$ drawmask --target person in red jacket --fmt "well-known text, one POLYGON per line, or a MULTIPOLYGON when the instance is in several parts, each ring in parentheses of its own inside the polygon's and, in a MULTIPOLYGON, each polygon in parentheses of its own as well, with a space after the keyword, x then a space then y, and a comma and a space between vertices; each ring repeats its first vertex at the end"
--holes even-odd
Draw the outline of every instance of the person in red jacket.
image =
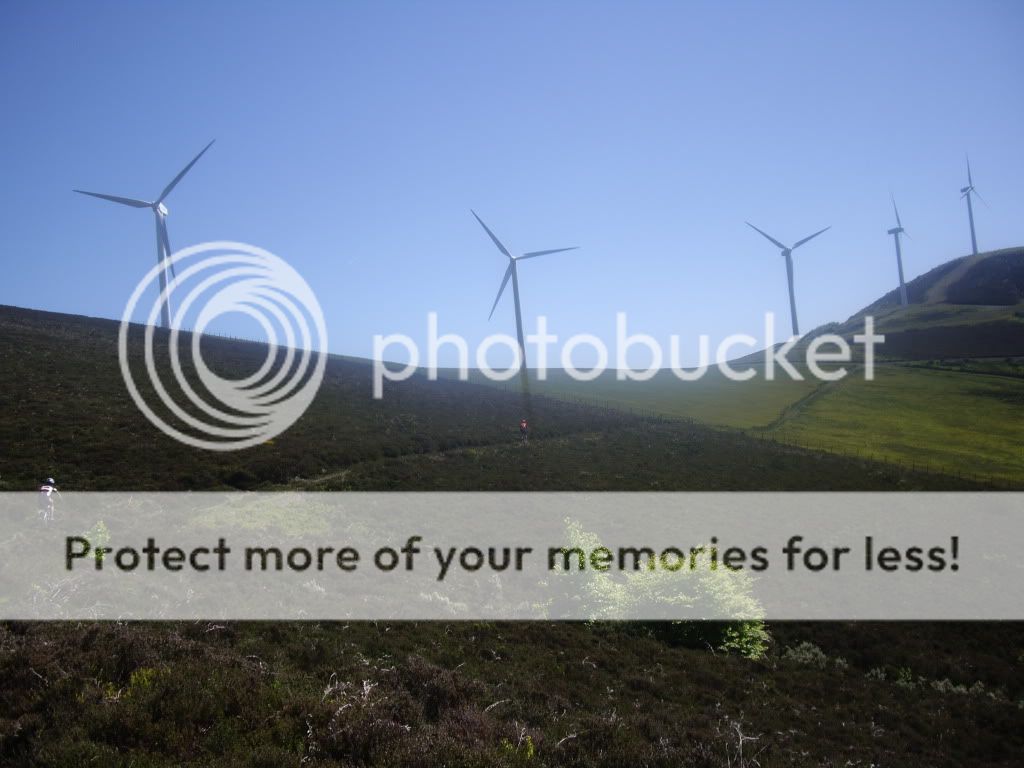
POLYGON ((528 439, 529 431, 527 420, 524 418, 522 418, 519 425, 520 429, 521 441, 524 445, 528 443, 528 439))

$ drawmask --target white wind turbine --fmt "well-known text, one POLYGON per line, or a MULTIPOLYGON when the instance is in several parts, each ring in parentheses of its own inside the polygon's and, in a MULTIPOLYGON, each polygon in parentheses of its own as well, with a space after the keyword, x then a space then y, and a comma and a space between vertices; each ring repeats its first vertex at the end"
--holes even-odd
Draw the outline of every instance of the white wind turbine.
POLYGON ((525 346, 518 279, 517 265, 520 260, 577 249, 578 246, 529 252, 523 254, 519 256, 513 256, 475 212, 471 210, 473 214, 500 252, 508 258, 509 263, 489 316, 491 318, 510 279, 512 280, 517 336, 520 353, 520 372, 525 374, 526 368, 525 346))
POLYGON ((972 180, 970 164, 968 155, 967 161, 968 185, 960 189, 961 197, 966 199, 968 212, 973 255, 977 255, 978 250, 973 212, 972 195, 985 202, 977 192, 972 180))
POLYGON ((164 201, 179 182, 215 141, 211 141, 167 185, 156 200, 152 202, 100 193, 75 189, 76 192, 136 208, 150 208, 154 212, 156 223, 157 262, 161 267, 159 274, 160 293, 165 297, 161 305, 161 327, 170 328, 170 299, 167 293, 168 275, 168 265, 173 276, 174 268, 170 261, 171 251, 166 222, 168 211, 164 201))
POLYGON ((763 231, 748 222, 745 223, 778 247, 785 259, 789 292, 792 329, 793 336, 799 336, 795 296, 792 251, 831 228, 830 226, 800 240, 789 248, 763 231))
POLYGON ((901 305, 905 306, 909 305, 903 270, 901 247, 901 235, 905 235, 905 231, 902 226, 894 198, 892 200, 897 226, 886 232, 894 237, 896 255, 900 285, 900 297, 901 305))

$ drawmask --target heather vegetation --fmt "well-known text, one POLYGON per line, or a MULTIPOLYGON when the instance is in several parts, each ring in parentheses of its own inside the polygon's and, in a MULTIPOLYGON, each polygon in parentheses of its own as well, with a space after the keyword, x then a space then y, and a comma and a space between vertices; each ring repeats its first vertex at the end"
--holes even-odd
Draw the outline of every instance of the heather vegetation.
POLYGON ((0 759, 5 765, 224 766, 482 765, 673 766, 1016 765, 1022 748, 1021 715, 1020 628, 1006 625, 777 625, 773 650, 762 660, 675 645, 650 628, 576 624, 309 623, 231 624, 201 622, 172 624, 9 624, 0 628, 0 701, 0 759))
MULTIPOLYGON (((0 763, 13 766, 548 765, 595 766, 1016 765, 1024 745, 1024 631, 1019 624, 679 623, 548 622, 540 623, 439 622, 249 623, 203 621, 146 624, 117 622, 5 623, 0 633, 0 763)), ((358 361, 332 357, 323 389, 306 416, 271 444, 237 454, 201 455, 162 437, 123 394, 114 348, 116 324, 5 308, 0 313, 0 490, 28 490, 49 473, 70 490, 265 488, 419 490, 980 489, 987 484, 945 473, 808 450, 691 422, 536 398, 530 448, 516 445, 520 399, 499 389, 415 378, 396 386, 382 402, 371 401, 369 369, 358 361)), ((639 578, 627 585, 596 578, 588 595, 594 614, 623 600, 671 599, 657 579, 639 578)), ((216 339, 204 343, 213 361, 227 370, 247 370, 260 348, 216 339)), ((744 600, 743 591, 719 592, 706 584, 715 599, 744 600)))

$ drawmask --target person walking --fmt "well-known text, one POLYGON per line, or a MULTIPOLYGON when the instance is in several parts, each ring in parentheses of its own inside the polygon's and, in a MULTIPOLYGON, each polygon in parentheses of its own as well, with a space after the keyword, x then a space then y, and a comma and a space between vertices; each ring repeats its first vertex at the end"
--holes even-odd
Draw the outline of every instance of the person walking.
POLYGON ((526 445, 528 444, 529 429, 527 420, 523 417, 520 421, 520 426, 521 444, 526 445))
POLYGON ((39 487, 38 505, 39 507, 39 516, 44 523, 52 522, 54 520, 55 504, 56 497, 61 497, 55 482, 54 478, 50 477, 45 480, 39 487))

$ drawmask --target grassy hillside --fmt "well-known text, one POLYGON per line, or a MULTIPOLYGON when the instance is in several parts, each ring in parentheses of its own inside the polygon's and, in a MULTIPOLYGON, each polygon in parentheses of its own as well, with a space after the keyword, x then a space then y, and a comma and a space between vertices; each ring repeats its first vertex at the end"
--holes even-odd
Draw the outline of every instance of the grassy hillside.
POLYGON ((699 382, 685 383, 664 372, 646 382, 619 382, 611 372, 591 382, 576 382, 554 371, 549 382, 532 382, 533 391, 563 398, 569 403, 598 403, 630 413, 654 414, 739 430, 753 436, 850 456, 871 457, 949 474, 983 478, 1014 487, 1024 487, 1024 452, 1017 427, 1024 422, 1024 358, 950 358, 877 365, 874 381, 865 380, 862 370, 855 366, 848 377, 837 383, 821 382, 808 376, 804 381, 793 381, 786 377, 769 382, 759 377, 746 382, 731 382, 715 370, 699 382))
MULTIPOLYGON (((698 381, 682 382, 671 371, 663 370, 647 381, 619 381, 615 371, 606 371, 591 382, 579 382, 560 370, 549 370, 547 380, 539 381, 531 370, 531 391, 572 402, 574 397, 599 406, 615 407, 636 414, 655 414, 738 428, 758 427, 768 424, 788 405, 813 392, 818 384, 816 380, 795 381, 782 375, 770 383, 759 374, 757 381, 737 382, 728 378, 716 367, 711 367, 698 381)), ((487 380, 471 372, 470 381, 487 384, 487 380)), ((763 356, 753 365, 763 371, 763 356)), ((497 385, 505 390, 513 385, 497 385)))
MULTIPOLYGON (((985 305, 1013 305, 1024 301, 1024 248, 1018 247, 980 253, 951 260, 907 282, 908 299, 911 304, 932 304, 939 303, 985 305)), ((899 292, 897 287, 854 315, 877 314, 886 309, 899 307, 899 292)))
MULTIPOLYGON (((679 766, 1016 765, 1024 746, 1020 721, 1024 698, 1024 629, 1018 624, 772 624, 765 658, 748 660, 681 637, 663 624, 499 623, 17 623, 0 624, 0 764, 14 766, 108 765, 113 766, 679 766)), ((535 435, 528 450, 515 444, 521 400, 492 387, 412 379, 391 390, 381 404, 370 399, 369 370, 358 361, 332 358, 322 391, 305 417, 272 443, 233 455, 199 454, 165 438, 144 420, 124 393, 115 357, 116 323, 0 307, 0 489, 26 489, 51 472, 72 489, 284 488, 337 489, 927 489, 980 487, 964 479, 778 445, 728 430, 539 398, 534 401, 535 435)), ((213 339, 203 342, 213 365, 228 372, 250 370, 262 349, 213 339)), ((749 408, 746 424, 770 417, 789 395, 749 408)), ((979 372, 912 370, 967 379, 979 372)), ((734 393, 721 412, 744 407, 744 397, 734 393)))
POLYGON ((847 337, 863 327, 863 319, 867 314, 875 317, 878 329, 888 336, 882 354, 889 360, 921 360, 957 357, 1000 357, 1024 355, 1024 248, 1011 248, 954 259, 908 282, 909 307, 900 307, 897 290, 893 290, 836 327, 837 332, 847 337))
MULTIPOLYGON (((126 393, 116 359, 117 323, 2 307, 0 317, 0 490, 30 489, 51 474, 68 489, 151 490, 300 487, 343 489, 442 488, 451 490, 615 488, 629 490, 920 488, 971 487, 959 479, 762 443, 747 436, 677 421, 667 422, 540 397, 534 399, 532 446, 526 452, 518 444, 517 424, 523 409, 519 396, 491 387, 417 377, 389 388, 383 401, 372 400, 369 365, 332 356, 320 392, 303 418, 271 443, 240 452, 214 453, 195 451, 163 435, 144 418, 126 393)), ((265 351, 261 345, 209 339, 203 349, 212 367, 237 376, 256 368, 265 351)))
POLYGON ((1024 422, 1024 251, 1018 247, 954 260, 910 281, 910 306, 900 307, 895 290, 845 321, 817 328, 798 343, 788 357, 800 361, 810 340, 821 333, 836 333, 850 340, 864 329, 864 316, 871 314, 886 341, 878 349, 878 379, 869 383, 858 370, 840 384, 823 384, 815 380, 793 381, 783 376, 769 383, 763 379, 763 352, 734 361, 735 368, 753 365, 760 374, 747 382, 732 382, 713 369, 698 382, 682 382, 665 370, 647 382, 619 382, 611 371, 591 382, 577 382, 554 370, 546 382, 533 381, 533 390, 577 402, 592 402, 632 412, 695 420, 704 424, 739 429, 763 437, 812 448, 854 456, 867 456, 955 475, 966 474, 1013 487, 1024 487, 1024 451, 1015 426, 1024 422))
POLYGON ((1024 421, 1024 378, 1014 374, 1017 366, 1000 361, 1004 374, 981 372, 986 366, 974 366, 958 371, 936 367, 880 366, 872 383, 856 377, 823 387, 822 394, 790 410, 767 431, 785 441, 847 453, 875 456, 910 466, 929 467, 939 471, 971 474, 994 478, 1018 487, 1024 484, 1024 445, 1019 428, 1024 421))
MULTIPOLYGON (((722 488, 733 482, 751 488, 849 487, 849 473, 840 464, 808 481, 805 464, 833 460, 770 447, 772 472, 738 471, 750 450, 741 437, 686 424, 651 426, 641 416, 691 420, 838 453, 866 455, 954 475, 963 474, 1024 486, 1024 456, 1009 424, 1024 423, 1024 383, 1013 361, 1024 354, 1024 304, 998 305, 923 303, 929 294, 1011 299, 1024 265, 1024 250, 1012 249, 946 264, 912 281, 914 304, 904 309, 881 299, 870 307, 887 339, 880 352, 886 361, 913 361, 913 366, 884 365, 877 382, 865 382, 855 374, 839 386, 821 386, 815 379, 731 382, 714 369, 698 382, 681 382, 665 371, 648 382, 618 382, 611 372, 590 383, 577 382, 554 370, 546 382, 533 382, 533 392, 561 400, 535 399, 534 437, 573 457, 571 464, 554 459, 553 469, 514 468, 522 457, 514 453, 514 426, 523 411, 519 397, 500 388, 418 378, 393 386, 383 402, 370 398, 370 371, 366 362, 332 356, 322 391, 301 421, 273 443, 246 452, 203 457, 152 429, 125 394, 116 363, 116 323, 0 307, 0 409, 0 490, 32 487, 42 475, 56 474, 71 487, 165 489, 296 486, 331 487, 394 487, 396 482, 415 482, 417 488, 539 487, 557 477, 567 487, 619 477, 625 488, 722 488), (648 462, 637 444, 656 452, 663 444, 668 455, 677 455, 676 441, 697 442, 708 461, 648 462), (965 368, 959 361, 981 359, 1004 368, 996 381, 976 363, 965 368), (607 448, 577 457, 583 434, 607 448), (436 466, 416 457, 444 456, 436 466), (618 413, 587 407, 594 404, 614 407, 618 413), (954 363, 961 376, 948 375, 954 363)), ((204 339, 204 351, 226 374, 253 370, 265 351, 260 345, 204 339)), ((860 314, 828 329, 851 337, 863 322, 860 314)), ((905 478, 871 487, 907 487, 905 478)))

